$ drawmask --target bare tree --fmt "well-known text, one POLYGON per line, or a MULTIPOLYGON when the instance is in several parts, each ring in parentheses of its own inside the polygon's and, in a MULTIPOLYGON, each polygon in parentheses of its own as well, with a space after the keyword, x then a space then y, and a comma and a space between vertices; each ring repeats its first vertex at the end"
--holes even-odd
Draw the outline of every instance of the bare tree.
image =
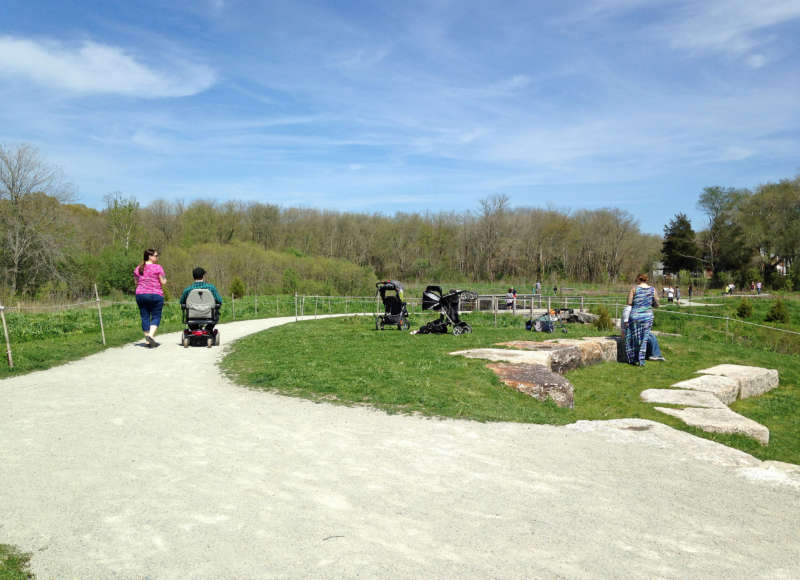
POLYGON ((24 292, 26 286, 35 284, 44 274, 58 277, 57 263, 63 252, 63 237, 58 234, 64 223, 59 218, 62 212, 61 204, 71 199, 71 187, 64 182, 60 170, 41 161, 37 150, 29 145, 21 145, 15 149, 0 145, 0 223, 2 234, 0 241, 0 254, 4 276, 11 294, 16 294, 20 287, 24 292))
POLYGON ((138 224, 139 203, 134 196, 125 197, 121 192, 117 191, 104 196, 104 200, 106 204, 106 208, 105 212, 108 218, 110 228, 112 233, 113 243, 122 245, 126 251, 129 249, 130 243, 138 224))

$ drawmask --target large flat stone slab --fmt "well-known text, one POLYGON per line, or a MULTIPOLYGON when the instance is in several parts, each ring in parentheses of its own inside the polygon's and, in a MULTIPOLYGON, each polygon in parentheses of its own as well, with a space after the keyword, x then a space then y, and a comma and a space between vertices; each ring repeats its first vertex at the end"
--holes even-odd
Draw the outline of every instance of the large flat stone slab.
POLYGON ((697 371, 702 374, 724 376, 738 381, 739 385, 739 398, 743 399, 760 395, 777 387, 779 382, 778 370, 758 367, 729 364, 722 364, 710 368, 697 371))
POLYGON ((549 369, 551 365, 552 353, 547 351, 526 351, 506 349, 499 349, 485 348, 483 349, 471 349, 452 352, 449 354, 493 361, 500 361, 521 364, 543 365, 549 369))
POLYGON ((549 399, 553 400, 560 407, 574 408, 574 387, 566 378, 543 365, 511 364, 501 362, 488 364, 487 367, 494 371, 503 383, 523 393, 542 401, 549 399))
POLYGON ((763 445, 769 444, 769 431, 766 427, 727 408, 702 408, 690 407, 683 409, 676 409, 660 407, 654 407, 658 411, 678 418, 688 425, 696 427, 708 432, 735 434, 741 434, 755 439, 763 445))
POLYGON ((586 363, 584 354, 581 349, 576 346, 549 341, 542 342, 530 341, 509 341, 502 343, 498 343, 497 346, 506 346, 517 349, 550 353, 550 369, 556 372, 561 373, 578 368, 592 363, 586 363))
POLYGON ((642 401, 650 403, 681 405, 710 408, 727 408, 725 404, 717 398, 714 394, 706 392, 690 390, 676 389, 648 389, 639 394, 642 401))
POLYGON ((739 382, 731 378, 720 375, 701 375, 691 379, 672 384, 673 388, 686 389, 710 393, 717 397, 720 401, 726 404, 730 404, 738 398, 739 392, 739 382))

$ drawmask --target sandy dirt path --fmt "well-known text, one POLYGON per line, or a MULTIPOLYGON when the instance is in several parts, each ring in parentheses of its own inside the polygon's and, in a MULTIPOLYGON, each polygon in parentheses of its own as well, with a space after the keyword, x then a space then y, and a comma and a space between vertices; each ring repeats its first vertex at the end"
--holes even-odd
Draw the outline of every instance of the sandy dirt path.
MULTIPOLYGON (((763 463, 743 453, 648 421, 583 422, 564 427, 426 419, 309 402, 236 387, 219 374, 220 349, 180 348, 177 334, 161 335, 162 346, 152 351, 135 344, 113 349, 58 368, 0 381, 0 541, 33 553, 32 568, 38 578, 414 578, 497 577, 800 578, 800 475, 789 466, 763 463)), ((224 343, 294 318, 239 322, 220 326, 224 343)))

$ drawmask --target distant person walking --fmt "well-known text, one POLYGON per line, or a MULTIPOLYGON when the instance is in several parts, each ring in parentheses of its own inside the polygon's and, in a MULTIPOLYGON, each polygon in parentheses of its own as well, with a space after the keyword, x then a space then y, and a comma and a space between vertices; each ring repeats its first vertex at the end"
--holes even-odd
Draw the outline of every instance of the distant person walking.
POLYGON ((161 318, 164 300, 163 286, 167 281, 163 268, 157 263, 159 255, 155 249, 146 249, 143 254, 143 261, 134 270, 134 275, 136 282, 136 301, 140 311, 142 329, 144 333, 145 340, 149 348, 160 346, 155 337, 161 318))
POLYGON ((690 282, 688 286, 688 296, 690 301, 691 301, 693 294, 693 284, 690 282))
POLYGON ((506 294, 506 309, 508 310, 512 310, 514 306, 515 292, 516 291, 512 288, 508 288, 508 292, 506 294))
POLYGON ((541 282, 539 281, 537 281, 535 285, 535 289, 534 294, 537 295, 541 295, 541 282))
POLYGON ((630 290, 628 295, 627 304, 632 307, 625 336, 625 347, 628 364, 644 366, 645 362, 648 336, 654 320, 653 308, 660 306, 654 288, 648 284, 648 275, 643 273, 637 276, 636 283, 630 290))
POLYGON ((756 291, 759 296, 761 294, 762 286, 762 282, 760 281, 759 280, 756 284, 756 291))

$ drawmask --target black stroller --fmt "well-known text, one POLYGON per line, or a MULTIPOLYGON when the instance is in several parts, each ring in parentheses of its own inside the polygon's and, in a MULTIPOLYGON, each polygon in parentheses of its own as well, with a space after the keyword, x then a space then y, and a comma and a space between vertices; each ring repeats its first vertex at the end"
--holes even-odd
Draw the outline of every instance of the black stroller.
POLYGON ((186 347, 193 345, 200 345, 210 347, 220 345, 219 331, 214 327, 219 321, 221 303, 217 303, 211 291, 203 288, 193 288, 187 296, 186 303, 182 304, 183 322, 187 327, 182 332, 182 345, 186 347))
POLYGON ((385 326, 397 326, 398 330, 408 330, 410 326, 409 319, 409 314, 407 310, 406 304, 402 299, 402 288, 396 283, 392 281, 376 282, 376 295, 380 295, 381 300, 384 306, 384 315, 375 315, 375 324, 376 330, 383 330, 385 326))
POLYGON ((453 335, 469 333, 473 330, 468 323, 460 320, 458 309, 460 299, 467 300, 474 300, 478 297, 474 292, 457 290, 451 290, 443 296, 441 286, 430 285, 426 287, 422 299, 422 310, 434 310, 440 313, 439 319, 431 321, 419 329, 418 334, 446 334, 448 325, 453 325, 453 335))

